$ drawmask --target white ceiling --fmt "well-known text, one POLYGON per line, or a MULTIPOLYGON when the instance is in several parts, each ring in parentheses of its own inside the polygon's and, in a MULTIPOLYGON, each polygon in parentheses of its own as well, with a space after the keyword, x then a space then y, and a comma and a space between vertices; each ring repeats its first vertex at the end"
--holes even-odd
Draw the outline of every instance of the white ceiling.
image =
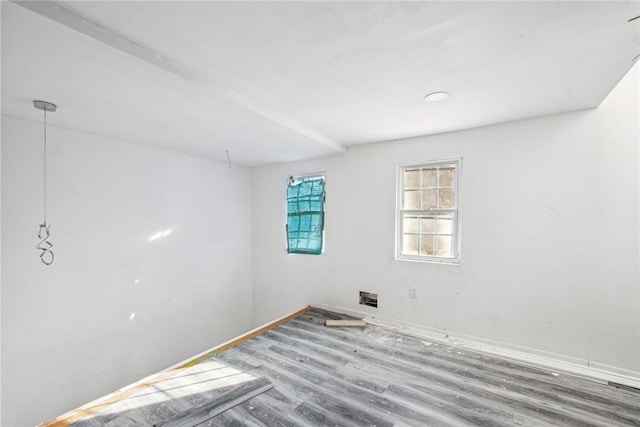
POLYGON ((633 58, 640 53, 640 20, 627 21, 640 14, 640 2, 566 2, 225 2, 141 1, 87 2, 2 2, 2 113, 41 121, 41 112, 33 108, 31 101, 38 98, 58 104, 58 111, 48 117, 50 123, 122 140, 150 144, 224 161, 228 149, 235 163, 249 166, 307 158, 339 152, 352 145, 458 130, 533 117, 596 107, 631 67, 633 58), (441 89, 452 94, 448 101, 432 104, 423 102, 424 95, 441 89))

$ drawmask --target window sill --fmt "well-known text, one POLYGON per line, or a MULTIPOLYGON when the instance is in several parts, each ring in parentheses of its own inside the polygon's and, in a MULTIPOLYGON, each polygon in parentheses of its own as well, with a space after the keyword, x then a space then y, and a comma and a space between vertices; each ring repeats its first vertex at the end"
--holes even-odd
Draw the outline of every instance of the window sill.
POLYGON ((404 261, 422 263, 437 264, 452 265, 457 266, 461 264, 461 258, 445 258, 447 259, 441 258, 442 259, 434 258, 423 258, 403 257, 395 256, 392 260, 399 261, 404 261))

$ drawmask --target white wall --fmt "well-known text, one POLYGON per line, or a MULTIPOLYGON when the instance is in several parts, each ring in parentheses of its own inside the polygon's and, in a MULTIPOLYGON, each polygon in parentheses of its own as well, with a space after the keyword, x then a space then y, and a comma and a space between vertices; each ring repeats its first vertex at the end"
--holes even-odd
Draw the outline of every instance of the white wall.
POLYGON ((38 227, 42 220, 42 123, 2 116, 2 392, 2 426, 27 426, 46 420, 249 330, 252 324, 250 170, 162 150, 115 141, 49 126, 49 213, 56 260, 52 267, 41 265, 36 248, 38 227), (149 241, 151 234, 171 228, 173 232, 165 238, 149 241))
POLYGON ((258 324, 295 310, 312 301, 437 328, 576 357, 634 371, 640 370, 639 218, 639 65, 632 70, 598 109, 409 140, 354 147, 346 155, 256 168, 252 172, 254 321, 258 324), (464 159, 461 183, 462 264, 457 266, 394 260, 395 192, 397 163, 457 157, 464 159), (320 256, 288 255, 284 253, 285 195, 287 175, 326 171, 326 253, 320 256), (358 290, 379 292, 379 309, 358 305, 358 290), (409 299, 408 286, 418 286, 419 299, 409 299))

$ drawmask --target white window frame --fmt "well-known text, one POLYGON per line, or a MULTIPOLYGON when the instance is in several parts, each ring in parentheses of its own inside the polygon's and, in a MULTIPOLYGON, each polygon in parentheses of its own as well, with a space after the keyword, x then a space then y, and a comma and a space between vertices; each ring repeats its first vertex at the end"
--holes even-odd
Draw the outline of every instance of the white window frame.
POLYGON ((454 264, 460 264, 461 260, 461 233, 460 196, 460 183, 462 175, 462 157, 458 158, 406 163, 397 165, 396 230, 396 242, 395 259, 400 260, 417 261, 437 263, 454 264), (455 190, 455 208, 439 209, 435 208, 411 210, 403 209, 404 185, 404 170, 425 167, 441 166, 442 165, 454 165, 456 170, 454 190, 455 190), (452 256, 448 257, 408 254, 402 254, 404 233, 403 228, 403 214, 408 213, 439 213, 437 212, 449 213, 453 213, 452 228, 452 256))

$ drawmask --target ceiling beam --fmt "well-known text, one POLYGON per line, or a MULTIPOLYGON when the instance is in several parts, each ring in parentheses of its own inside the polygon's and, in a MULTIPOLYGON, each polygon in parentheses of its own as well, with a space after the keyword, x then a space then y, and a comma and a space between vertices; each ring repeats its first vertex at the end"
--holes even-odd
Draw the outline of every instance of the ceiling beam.
POLYGON ((158 53, 120 35, 64 7, 60 2, 50 1, 20 1, 12 0, 11 2, 76 31, 86 36, 110 46, 115 49, 167 72, 197 86, 199 90, 204 90, 214 97, 223 98, 276 124, 289 129, 307 138, 331 148, 338 152, 345 152, 346 148, 338 142, 279 113, 256 103, 237 92, 230 89, 225 84, 200 81, 195 74, 158 53))

